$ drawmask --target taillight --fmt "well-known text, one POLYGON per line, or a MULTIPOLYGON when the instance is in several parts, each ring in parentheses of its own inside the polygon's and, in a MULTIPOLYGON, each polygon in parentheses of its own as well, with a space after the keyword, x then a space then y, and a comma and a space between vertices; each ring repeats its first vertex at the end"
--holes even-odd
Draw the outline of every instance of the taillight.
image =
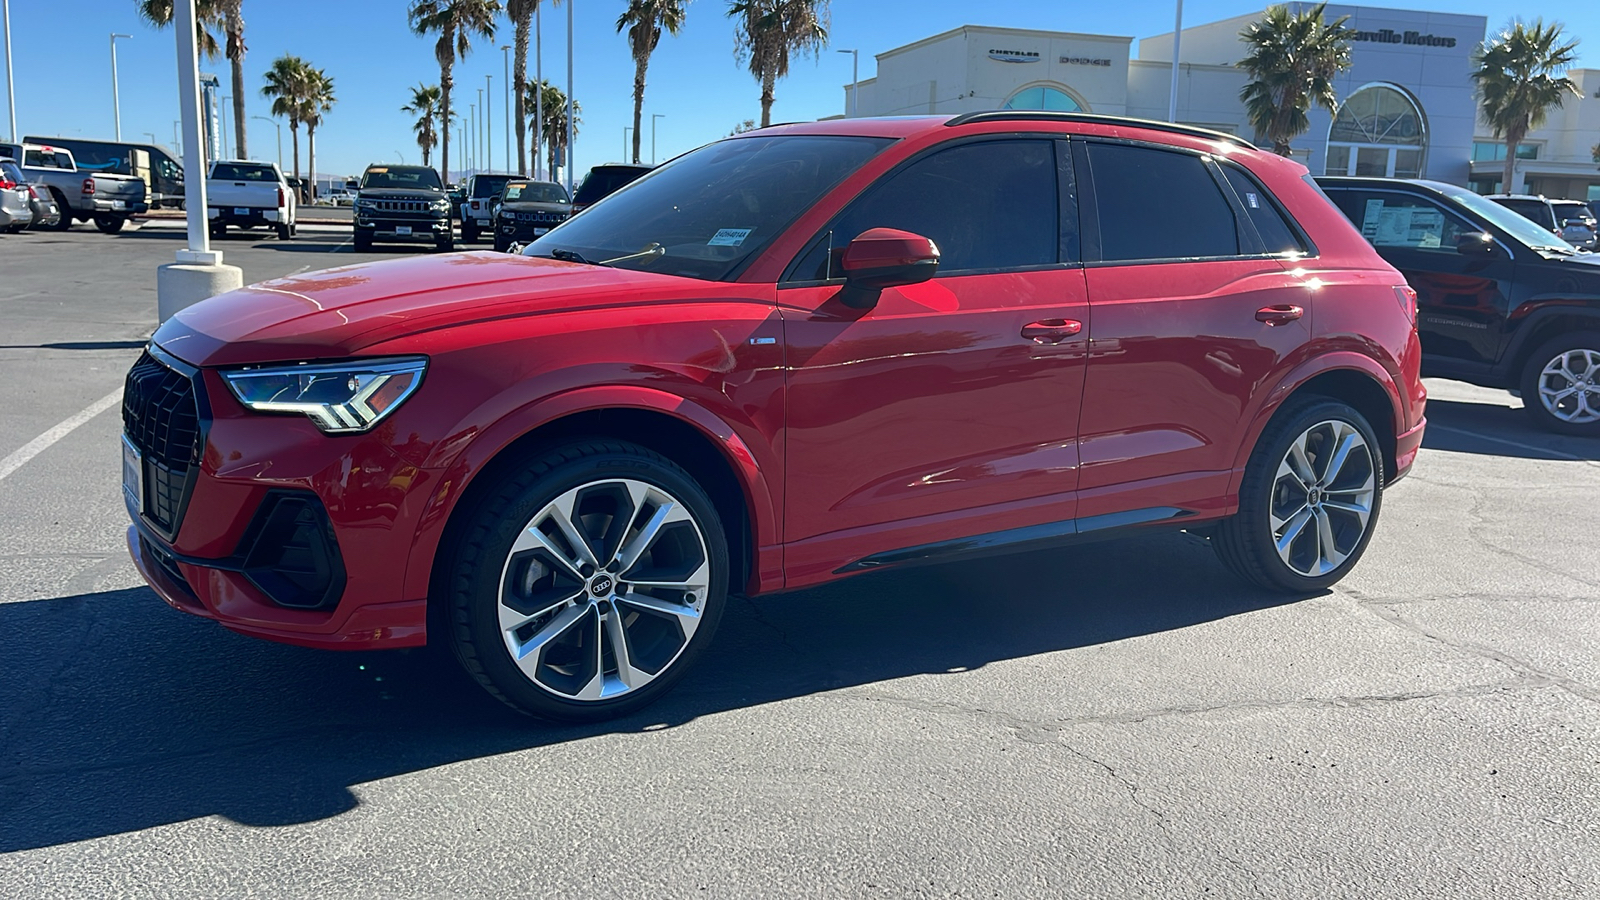
POLYGON ((276 205, 281 208, 285 206, 285 195, 283 187, 279 186, 277 189, 277 198, 276 205))
POLYGON ((17 186, 16 182, 11 181, 7 179, 0 179, 0 190, 8 190, 16 188, 17 186))
POLYGON ((1417 292, 1408 285, 1398 285, 1393 288, 1396 297, 1407 317, 1408 322, 1415 326, 1417 315, 1417 292))
POLYGON ((82 194, 91 195, 95 193, 95 184, 93 178, 86 178, 83 183, 82 188, 82 194))

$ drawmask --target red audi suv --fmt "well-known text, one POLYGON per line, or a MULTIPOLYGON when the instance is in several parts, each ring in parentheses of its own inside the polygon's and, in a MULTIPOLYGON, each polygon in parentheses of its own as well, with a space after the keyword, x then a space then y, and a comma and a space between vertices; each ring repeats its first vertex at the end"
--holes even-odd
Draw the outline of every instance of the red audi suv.
POLYGON ((728 594, 788 591, 870 571, 1167 527, 1207 534, 1228 567, 1271 590, 1303 594, 1334 583, 1354 567, 1376 528, 1384 490, 1411 467, 1425 424, 1413 293, 1295 164, 1221 133, 1080 114, 989 112, 949 117, 857 119, 768 128, 713 143, 673 160, 538 239, 520 255, 469 253, 346 267, 271 281, 205 301, 165 322, 126 379, 123 454, 131 553, 144 577, 169 604, 249 635, 324 649, 402 647, 445 641, 486 689, 522 711, 557 719, 595 719, 631 711, 665 693, 712 638, 728 594), (1169 227, 1149 229, 1149 209, 1168 210, 1169 227))

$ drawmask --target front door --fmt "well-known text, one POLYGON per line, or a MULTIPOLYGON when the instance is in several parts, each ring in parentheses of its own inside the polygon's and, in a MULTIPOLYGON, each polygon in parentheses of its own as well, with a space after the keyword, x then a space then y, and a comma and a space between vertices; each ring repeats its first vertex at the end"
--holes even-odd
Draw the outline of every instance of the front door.
POLYGON ((1075 212, 1062 229, 1061 205, 1074 202, 1067 143, 1041 138, 976 141, 936 150, 888 174, 849 206, 816 240, 779 293, 787 346, 788 380, 786 562, 791 588, 822 579, 839 567, 883 552, 1030 525, 1071 521, 1078 466, 1076 431, 1089 322, 1083 272, 1076 260, 1075 212), (930 282, 884 291, 875 309, 852 310, 839 303, 830 263, 854 236, 880 225, 930 236, 941 251, 940 275, 930 282))

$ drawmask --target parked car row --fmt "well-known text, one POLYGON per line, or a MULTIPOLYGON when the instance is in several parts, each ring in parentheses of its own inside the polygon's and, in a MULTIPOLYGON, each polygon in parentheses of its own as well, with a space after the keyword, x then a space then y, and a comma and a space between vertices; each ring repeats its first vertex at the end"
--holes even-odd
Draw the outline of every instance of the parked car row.
POLYGON ((8 233, 18 233, 30 227, 39 228, 51 228, 58 225, 61 217, 60 208, 49 193, 39 186, 27 184, 21 169, 13 160, 3 158, 0 162, 0 229, 8 233))
POLYGON ((1596 250, 1600 232, 1595 213, 1588 202, 1573 200, 1552 200, 1540 195, 1512 194, 1487 194, 1488 199, 1519 214, 1578 248, 1591 251, 1596 250))
POLYGON ((14 183, 30 185, 30 198, 34 188, 48 196, 58 211, 54 224, 47 227, 65 231, 75 221, 92 221, 101 232, 112 234, 120 232, 131 215, 145 212, 148 208, 145 182, 136 176, 79 171, 71 151, 48 144, 16 143, 0 143, 0 160, 11 160, 21 177, 14 183))

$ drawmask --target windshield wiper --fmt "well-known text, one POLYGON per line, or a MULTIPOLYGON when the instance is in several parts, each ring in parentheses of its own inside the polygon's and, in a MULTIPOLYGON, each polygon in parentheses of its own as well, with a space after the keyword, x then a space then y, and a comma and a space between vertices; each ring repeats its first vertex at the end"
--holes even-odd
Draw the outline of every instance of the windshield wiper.
POLYGON ((549 254, 550 258, 558 260, 591 265, 598 265, 598 263, 591 262, 575 251, 563 249, 552 249, 549 254))
POLYGON ((659 243, 653 242, 642 251, 602 261, 597 264, 608 266, 618 262, 647 257, 652 258, 665 255, 667 249, 659 243))

